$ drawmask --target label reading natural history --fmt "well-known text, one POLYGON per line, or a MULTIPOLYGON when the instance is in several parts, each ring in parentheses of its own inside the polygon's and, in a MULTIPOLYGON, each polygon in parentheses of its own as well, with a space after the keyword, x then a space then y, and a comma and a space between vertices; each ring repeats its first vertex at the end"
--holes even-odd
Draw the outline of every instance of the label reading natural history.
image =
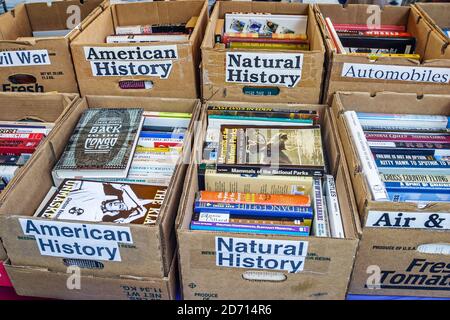
POLYGON ((121 257, 119 249, 119 244, 133 244, 132 234, 129 227, 105 225, 100 225, 84 223, 70 223, 57 221, 37 220, 20 218, 19 220, 23 233, 28 236, 34 236, 41 255, 47 256, 106 261, 121 261, 121 257))
POLYGON ((302 76, 303 54, 295 53, 265 53, 243 52, 232 51, 226 53, 225 77, 225 81, 231 83, 239 83, 270 86, 281 86, 291 88, 296 86, 300 81, 302 76))
POLYGON ((226 237, 216 236, 215 240, 216 256, 216 265, 220 267, 245 268, 278 271, 287 271, 290 273, 297 273, 303 271, 308 248, 308 241, 274 240, 226 237))
POLYGON ((177 45, 166 45, 164 46, 143 46, 109 47, 84 47, 85 59, 90 62, 92 72, 93 76, 114 76, 118 77, 129 76, 144 76, 157 77, 161 79, 168 79, 173 67, 173 61, 178 59, 177 45))
POLYGON ((450 68, 420 67, 399 66, 391 65, 358 64, 354 63, 344 63, 341 75, 342 77, 381 80, 404 81, 420 82, 440 84, 448 84, 450 80, 450 68))
POLYGON ((51 63, 49 56, 48 50, 20 50, 18 51, 8 51, 0 52, 0 67, 12 67, 29 66, 50 65, 51 63))
POLYGON ((450 230, 450 213, 442 212, 403 212, 369 211, 365 227, 380 228, 424 229, 441 230, 450 230))

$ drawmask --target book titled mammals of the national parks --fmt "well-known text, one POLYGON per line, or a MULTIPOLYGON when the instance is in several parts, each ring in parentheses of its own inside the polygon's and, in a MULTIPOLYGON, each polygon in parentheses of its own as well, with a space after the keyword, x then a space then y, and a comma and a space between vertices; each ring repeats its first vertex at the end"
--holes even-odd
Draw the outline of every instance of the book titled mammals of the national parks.
POLYGON ((142 125, 143 119, 143 109, 135 108, 92 108, 83 113, 62 155, 53 171, 55 181, 60 181, 66 178, 126 178, 142 125))
POLYGON ((324 162, 320 126, 285 127, 277 126, 266 127, 262 126, 234 126, 222 125, 219 152, 217 163, 217 172, 257 174, 290 175, 296 175, 301 176, 306 175, 321 176, 324 171, 324 162))

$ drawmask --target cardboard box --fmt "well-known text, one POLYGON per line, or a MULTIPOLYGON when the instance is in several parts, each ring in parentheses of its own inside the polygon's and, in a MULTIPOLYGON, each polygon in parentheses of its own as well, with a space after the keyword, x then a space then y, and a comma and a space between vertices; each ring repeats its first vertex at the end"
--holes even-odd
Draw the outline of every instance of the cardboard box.
POLYGON ((82 3, 78 0, 50 2, 34 3, 20 4, 10 11, 0 16, 0 91, 13 92, 47 92, 54 91, 70 93, 78 93, 78 89, 69 44, 79 33, 85 27, 102 11, 101 0, 87 0, 82 3), (66 36, 33 37, 33 31, 42 31, 72 29, 66 36), (77 13, 81 19, 81 23, 77 17, 77 13))
POLYGON ((332 110, 336 119, 356 198, 363 230, 349 291, 353 294, 386 295, 403 295, 441 297, 450 297, 448 272, 449 274, 450 256, 443 250, 441 254, 427 253, 418 246, 430 244, 448 244, 450 237, 449 229, 435 227, 431 222, 427 226, 425 221, 447 217, 450 212, 450 203, 437 203, 421 204, 383 201, 379 202, 373 201, 367 184, 361 170, 361 164, 350 139, 349 132, 342 114, 346 109, 364 112, 450 115, 450 95, 435 95, 427 94, 420 96, 409 93, 397 93, 383 92, 372 96, 368 93, 351 92, 339 92, 334 97, 332 110), (416 218, 416 222, 407 223, 407 217, 416 218), (395 218, 402 218, 397 225, 395 218), (374 289, 378 285, 378 289, 374 289))
POLYGON ((169 273, 164 277, 127 277, 125 276, 105 277, 85 275, 84 271, 69 270, 65 272, 52 271, 46 268, 23 266, 17 266, 7 263, 5 266, 11 278, 15 290, 17 294, 22 296, 37 297, 72 300, 174 300, 176 297, 176 264, 174 259, 169 273), (76 278, 77 274, 81 277, 76 278))
POLYGON ((446 55, 436 51, 433 44, 428 40, 433 33, 430 25, 421 18, 417 11, 410 7, 386 6, 380 9, 381 24, 404 25, 409 33, 416 37, 416 52, 422 56, 421 61, 397 57, 381 57, 375 60, 371 60, 367 57, 342 54, 337 54, 325 25, 325 17, 329 17, 333 23, 366 24, 373 21, 378 12, 373 10, 376 6, 352 4, 345 6, 329 4, 319 4, 314 6, 318 22, 324 36, 327 53, 327 77, 324 88, 324 102, 331 104, 333 93, 337 91, 357 91, 374 93, 383 91, 410 92, 420 94, 430 93, 437 94, 444 94, 450 92, 450 61, 446 55))
POLYGON ((426 57, 433 59, 433 57, 437 57, 441 56, 446 59, 450 59, 450 49, 449 45, 450 39, 442 30, 444 28, 450 28, 449 15, 450 17, 450 3, 417 3, 413 6, 413 10, 417 10, 420 16, 428 22, 433 30, 429 37, 427 49, 425 53, 426 57))
MULTIPOLYGON (((51 271, 64 273, 68 265, 76 263, 83 267, 83 275, 105 277, 122 276, 162 278, 168 275, 175 250, 175 238, 174 221, 178 208, 179 196, 182 188, 192 143, 190 127, 187 132, 183 154, 176 166, 163 206, 155 226, 139 225, 134 224, 126 225, 111 223, 80 223, 72 221, 43 219, 32 216, 53 183, 51 171, 62 153, 81 115, 87 108, 100 107, 118 108, 123 107, 141 107, 145 110, 175 112, 192 112, 192 125, 198 117, 199 100, 191 99, 147 98, 107 96, 87 96, 68 114, 65 120, 64 130, 60 130, 35 157, 27 171, 21 178, 0 207, 0 234, 12 266, 47 268, 51 271), (71 236, 61 231, 63 226, 87 228, 86 233, 75 233, 71 236), (75 251, 71 254, 59 253, 56 240, 60 244, 70 242, 75 251), (52 240, 51 245, 43 246, 43 256, 38 245, 40 237, 45 232, 52 240), (101 247, 105 248, 109 246, 115 251, 114 260, 107 256, 105 249, 97 249, 101 247), (24 230, 29 230, 36 225, 38 231, 31 236, 24 234, 24 230), (76 253, 75 243, 79 244, 81 254, 79 259, 72 254, 76 253), (99 232, 103 235, 110 234, 101 240, 92 241, 98 236, 99 232), (29 226, 22 229, 20 220, 29 226), (54 225, 58 227, 56 231, 54 225)), ((46 244, 51 241, 45 239, 46 244)))
POLYGON ((4 264, 5 264, 2 260, 0 263, 0 287, 10 287, 12 286, 11 282, 7 273, 4 264))
POLYGON ((319 103, 321 98, 321 90, 324 73, 323 69, 325 49, 317 23, 311 6, 306 4, 290 3, 222 1, 216 3, 211 16, 202 45, 202 97, 206 100, 244 101, 290 103, 319 103), (218 18, 223 20, 225 13, 234 12, 263 13, 301 15, 308 15, 307 35, 310 42, 310 51, 286 50, 281 51, 244 49, 227 49, 223 46, 214 47, 214 33, 218 18), (274 69, 277 71, 284 70, 284 74, 289 74, 293 76, 301 76, 295 81, 284 81, 279 77, 272 83, 263 83, 263 79, 259 79, 257 83, 251 83, 242 78, 238 79, 238 71, 260 74, 264 72, 268 72, 268 68, 263 68, 252 64, 252 67, 243 66, 241 61, 246 58, 252 58, 256 56, 261 58, 276 59, 285 59, 285 61, 292 61, 295 70, 282 68, 274 69), (230 72, 236 72, 235 77, 230 77, 230 72), (228 65, 226 59, 230 59, 228 65), (235 58, 237 62, 233 62, 235 58))
MULTIPOLYGON (((78 98, 78 94, 68 94, 48 93, 44 94, 32 93, 12 93, 0 92, 0 120, 15 121, 29 118, 39 120, 46 122, 52 122, 56 124, 53 129, 44 141, 47 141, 58 134, 59 129, 64 125, 64 118, 66 114, 75 104, 78 98)), ((18 170, 15 176, 0 194, 0 207, 14 188, 17 182, 20 181, 20 177, 27 171, 30 164, 36 153, 44 147, 40 145, 33 156, 27 164, 18 170)), ((7 256, 0 240, 0 261, 5 260, 7 256)))
POLYGON ((197 98, 199 93, 198 86, 198 69, 200 62, 200 47, 207 21, 207 5, 205 1, 172 1, 168 2, 155 2, 120 4, 112 5, 101 14, 86 28, 81 33, 71 45, 81 95, 122 95, 189 98, 197 98), (122 26, 173 23, 186 23, 192 16, 198 16, 197 24, 188 41, 143 43, 107 44, 106 37, 115 34, 115 26, 122 26), (118 84, 122 81, 142 81, 147 81, 149 88, 139 89, 121 89, 118 84), (125 71, 120 75, 112 69, 120 65, 125 71))
MULTIPOLYGON (((258 104, 258 106, 270 106, 282 108, 309 108, 320 109, 324 146, 327 151, 331 171, 335 177, 346 238, 297 237, 243 233, 196 231, 190 231, 190 224, 193 212, 195 194, 198 190, 197 166, 193 163, 189 166, 176 224, 179 247, 179 258, 181 285, 184 299, 344 299, 346 294, 358 242, 358 219, 347 170, 337 138, 337 132, 326 106, 318 106, 291 104, 258 104), (286 271, 273 271, 266 268, 252 269, 219 266, 216 262, 218 255, 216 241, 232 237, 236 242, 253 241, 257 243, 298 244, 307 245, 307 250, 303 251, 306 258, 303 270, 297 273, 290 273, 286 271)), ((194 155, 198 160, 202 152, 202 144, 206 128, 202 128, 196 138, 194 155)), ((249 103, 212 102, 208 104, 231 105, 252 105, 249 103)), ((206 127, 206 111, 201 118, 206 127)), ((262 258, 269 259, 274 257, 262 254, 262 258)))

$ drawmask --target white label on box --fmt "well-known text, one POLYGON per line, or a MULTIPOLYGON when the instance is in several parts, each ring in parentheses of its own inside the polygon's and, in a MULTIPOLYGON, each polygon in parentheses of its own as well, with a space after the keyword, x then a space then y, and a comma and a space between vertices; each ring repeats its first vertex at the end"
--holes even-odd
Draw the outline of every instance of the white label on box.
POLYGON ((215 245, 216 249, 216 265, 222 267, 245 268, 265 270, 284 271, 291 273, 297 273, 303 271, 305 260, 307 253, 308 245, 308 241, 277 240, 255 239, 244 238, 224 237, 217 236, 215 245))
POLYGON ((442 230, 450 230, 450 213, 436 212, 401 212, 379 211, 369 211, 365 227, 382 228, 420 229, 442 230))
POLYGON ((168 60, 166 61, 150 62, 111 61, 90 61, 93 76, 145 76, 158 77, 161 79, 167 79, 171 73, 172 67, 172 61, 168 60))
POLYGON ((0 52, 0 67, 12 67, 29 66, 46 65, 50 65, 51 63, 48 52, 47 50, 24 50, 22 51, 8 51, 0 52))
POLYGON ((121 261, 118 243, 129 244, 133 244, 132 234, 129 227, 90 224, 84 223, 71 223, 56 221, 37 220, 20 218, 19 220, 23 233, 28 236, 34 236, 41 255, 59 257, 109 261, 121 261))
POLYGON ((135 46, 113 47, 84 47, 85 56, 86 60, 91 61, 141 61, 168 60, 178 59, 177 45, 164 45, 162 46, 135 46))
POLYGON ((441 84, 449 83, 450 79, 450 68, 415 67, 388 65, 360 64, 344 63, 341 75, 343 77, 368 79, 383 80, 423 82, 441 84))
POLYGON ((293 53, 264 53, 242 52, 233 51, 233 52, 226 52, 225 81, 231 83, 240 83, 256 85, 273 86, 282 86, 290 88, 295 87, 301 79, 302 74, 303 54, 293 53))
POLYGON ((93 76, 116 76, 120 77, 129 76, 145 76, 158 77, 161 79, 167 79, 171 72, 173 64, 172 60, 178 59, 177 45, 166 45, 164 46, 129 46, 121 47, 84 47, 85 59, 90 62, 93 76))

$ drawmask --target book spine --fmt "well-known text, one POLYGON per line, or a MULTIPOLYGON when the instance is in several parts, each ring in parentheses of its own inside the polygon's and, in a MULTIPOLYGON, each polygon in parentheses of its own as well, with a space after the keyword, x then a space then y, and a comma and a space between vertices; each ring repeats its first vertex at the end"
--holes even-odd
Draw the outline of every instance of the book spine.
POLYGON ((425 193, 419 192, 421 193, 407 192, 399 192, 393 191, 395 192, 389 192, 389 197, 391 201, 396 202, 450 202, 450 194, 442 193, 425 193))
POLYGON ((12 126, 1 125, 0 128, 0 134, 33 134, 40 133, 46 135, 51 130, 48 128, 42 127, 16 126, 10 125, 12 126))
POLYGON ((334 178, 330 175, 325 175, 325 193, 329 218, 331 236, 335 238, 343 238, 345 237, 342 219, 341 213, 338 201, 337 193, 334 178))
POLYGON ((305 226, 291 226, 277 225, 255 224, 224 223, 216 222, 207 222, 191 221, 191 229, 194 230, 217 231, 232 232, 243 232, 254 233, 275 234, 284 235, 305 236, 309 236, 309 227, 305 226))
POLYGON ((236 164, 237 156, 237 128, 232 128, 228 131, 227 142, 227 146, 226 163, 229 164, 236 164))
POLYGON ((406 155, 415 156, 429 156, 433 157, 437 160, 438 159, 445 160, 441 158, 450 157, 450 149, 431 149, 409 148, 399 148, 395 149, 391 148, 387 148, 371 147, 372 152, 375 154, 386 154, 403 155, 408 156, 406 155))
POLYGON ((450 143, 450 135, 436 135, 414 134, 405 134, 387 133, 365 132, 366 139, 369 141, 380 141, 403 142, 412 142, 435 143, 446 143, 446 144, 450 143))
POLYGON ((311 219, 303 219, 281 218, 268 218, 262 219, 258 217, 238 216, 226 214, 218 213, 194 213, 191 221, 210 222, 235 223, 246 224, 258 224, 277 225, 300 226, 306 226, 311 227, 312 223, 311 219))
POLYGON ((182 133, 177 133, 159 132, 145 131, 141 131, 139 138, 151 138, 168 139, 172 139, 183 140, 184 138, 184 134, 182 133))
POLYGON ((310 206, 311 204, 310 197, 307 195, 280 195, 264 194, 244 193, 224 192, 220 192, 200 191, 198 201, 202 202, 217 203, 242 204, 283 205, 304 206, 310 206))
POLYGON ((383 160, 377 159, 375 160, 377 167, 381 170, 392 170, 396 169, 401 170, 424 170, 424 171, 432 169, 442 170, 450 174, 450 161, 435 161, 425 160, 427 161, 419 160, 383 160))
POLYGON ((323 176, 324 168, 305 168, 307 167, 299 168, 291 168, 279 166, 280 167, 275 167, 266 166, 268 167, 244 165, 238 166, 240 165, 229 164, 217 163, 217 172, 220 173, 245 174, 262 175, 283 175, 306 176, 316 176, 320 177, 323 176))
POLYGON ((422 161, 436 161, 436 159, 433 155, 415 154, 395 154, 387 153, 389 154, 381 153, 377 153, 373 152, 374 158, 377 160, 401 160, 422 161))
POLYGON ((310 194, 312 186, 312 177, 306 177, 302 178, 293 176, 270 176, 246 175, 222 174, 218 173, 214 170, 209 169, 205 170, 199 169, 198 173, 199 179, 199 189, 204 190, 218 192, 243 192, 254 193, 277 194, 310 194))
POLYGON ((309 44, 306 43, 302 44, 280 43, 251 42, 241 41, 230 41, 228 47, 238 49, 258 49, 281 50, 309 50, 309 44))
POLYGON ((251 121, 259 121, 269 125, 272 124, 282 125, 277 122, 286 122, 291 125, 301 123, 306 125, 310 125, 314 122, 310 119, 294 118, 288 118, 262 117, 258 117, 254 115, 250 116, 240 116, 220 115, 209 115, 208 121, 215 120, 228 120, 251 121))
POLYGON ((394 182, 417 183, 433 183, 446 184, 450 184, 450 175, 442 175, 422 174, 381 174, 381 177, 384 182, 394 182))
POLYGON ((428 183, 418 183, 396 182, 385 182, 385 186, 388 192, 419 192, 417 193, 425 192, 448 193, 450 193, 450 184, 428 183))
POLYGON ((183 142, 183 139, 176 139, 156 138, 139 138, 138 142, 138 146, 140 147, 149 148, 162 148, 175 147, 182 146, 183 142))
POLYGON ((231 215, 250 216, 271 217, 302 218, 311 219, 313 215, 312 208, 310 207, 299 206, 273 205, 244 204, 235 204, 213 203, 207 203, 196 201, 195 204, 194 211, 197 212, 226 213, 231 215))
POLYGON ((247 157, 246 146, 247 146, 245 130, 241 128, 237 130, 237 164, 243 164, 247 162, 247 157))
POLYGON ((313 235, 319 237, 330 237, 330 227, 328 219, 324 209, 324 201, 322 189, 322 182, 320 178, 314 178, 313 182, 314 198, 314 207, 313 230, 313 235))
POLYGON ((38 141, 42 140, 45 136, 44 134, 40 133, 13 133, 15 134, 9 133, 0 133, 0 139, 3 140, 27 140, 38 141))
POLYGON ((286 113, 278 112, 268 112, 246 111, 224 110, 208 110, 208 115, 239 117, 239 116, 244 117, 255 117, 271 119, 273 118, 290 119, 305 119, 313 121, 317 121, 319 119, 318 115, 314 114, 292 113, 284 112, 286 113))
MULTIPOLYGON (((230 106, 217 106, 209 105, 207 108, 209 114, 219 114, 232 112, 238 112, 236 113, 243 112, 244 117, 248 112, 262 113, 262 117, 267 116, 273 114, 278 114, 285 115, 286 113, 291 115, 288 117, 292 117, 292 115, 304 115, 308 116, 312 115, 317 117, 319 112, 311 110, 300 110, 287 108, 267 107, 256 107, 248 106, 250 107, 230 106)), ((279 117, 285 117, 284 115, 279 117)))
MULTIPOLYGON (((370 31, 369 26, 365 24, 360 24, 362 25, 356 24, 334 24, 335 29, 338 31, 353 30, 366 31, 370 31)), ((382 31, 390 31, 405 32, 406 30, 405 26, 401 25, 380 25, 377 29, 377 30, 382 31)))
POLYGON ((344 114, 344 118, 347 124, 351 138, 356 149, 357 155, 360 161, 363 171, 364 176, 367 182, 374 200, 379 201, 387 200, 388 198, 387 192, 381 179, 369 146, 365 137, 364 132, 358 120, 356 113, 353 111, 346 111, 344 114))

